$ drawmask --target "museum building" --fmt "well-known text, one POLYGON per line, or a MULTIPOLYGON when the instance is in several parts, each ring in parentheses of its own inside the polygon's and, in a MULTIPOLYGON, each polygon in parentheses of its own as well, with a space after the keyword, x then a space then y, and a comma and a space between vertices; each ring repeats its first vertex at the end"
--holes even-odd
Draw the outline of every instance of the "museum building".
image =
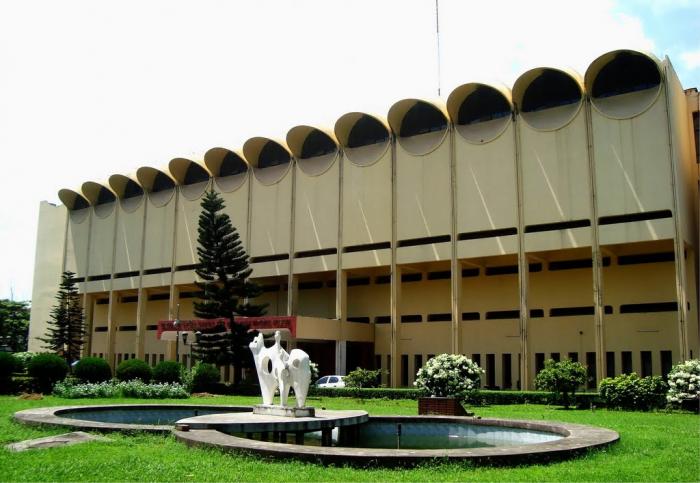
MULTIPOLYGON (((621 50, 600 55, 582 76, 563 69, 544 67, 526 71, 510 89, 471 82, 455 88, 445 104, 417 99, 402 99, 389 108, 387 117, 359 112, 346 113, 329 130, 303 125, 291 128, 284 141, 261 137, 248 139, 240 150, 212 147, 199 159, 175 158, 162 167, 141 167, 132 175, 114 174, 105 182, 86 181, 80 188, 59 190, 60 207, 43 201, 40 208, 30 330, 30 350, 39 351, 62 270, 75 271, 84 300, 88 337, 84 352, 104 358, 113 365, 134 357, 153 363, 178 357, 188 365, 194 332, 208 323, 194 320, 192 303, 200 294, 194 282, 200 198, 209 187, 218 191, 250 257, 253 276, 265 291, 257 302, 269 303, 266 317, 241 321, 260 331, 282 330, 287 346, 305 349, 325 374, 342 374, 359 366, 384 369, 383 383, 393 386, 411 386, 416 370, 434 353, 464 353, 484 367, 483 387, 533 389, 534 376, 547 359, 575 359, 587 365, 591 389, 604 377, 634 371, 642 375, 663 375, 674 363, 698 355, 698 90, 684 90, 670 62, 640 52, 621 50)), ((222 368, 222 377, 231 380, 231 368, 222 368)))

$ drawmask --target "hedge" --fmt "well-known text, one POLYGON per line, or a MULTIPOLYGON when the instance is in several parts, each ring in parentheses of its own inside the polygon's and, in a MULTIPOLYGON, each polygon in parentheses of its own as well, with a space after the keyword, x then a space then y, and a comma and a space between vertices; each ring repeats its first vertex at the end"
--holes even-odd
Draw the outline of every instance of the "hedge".
MULTIPOLYGON (((535 391, 511 391, 479 390, 474 396, 467 400, 467 404, 476 405, 487 405, 492 404, 496 405, 521 404, 560 404, 554 393, 535 391)), ((310 396, 336 397, 346 397, 362 399, 417 399, 424 395, 420 390, 407 388, 318 388, 311 386, 310 391, 310 396)), ((575 399, 576 407, 587 408, 593 405, 601 408, 601 401, 598 393, 577 393, 575 399)))

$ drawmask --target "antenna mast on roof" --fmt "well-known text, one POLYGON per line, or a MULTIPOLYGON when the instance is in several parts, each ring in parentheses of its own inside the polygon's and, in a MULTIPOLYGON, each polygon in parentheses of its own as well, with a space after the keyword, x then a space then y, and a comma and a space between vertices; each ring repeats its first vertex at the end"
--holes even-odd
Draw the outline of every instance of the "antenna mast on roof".
POLYGON ((435 16, 436 22, 437 54, 437 92, 439 98, 441 94, 441 72, 440 49, 440 42, 439 19, 439 0, 435 0, 435 16))

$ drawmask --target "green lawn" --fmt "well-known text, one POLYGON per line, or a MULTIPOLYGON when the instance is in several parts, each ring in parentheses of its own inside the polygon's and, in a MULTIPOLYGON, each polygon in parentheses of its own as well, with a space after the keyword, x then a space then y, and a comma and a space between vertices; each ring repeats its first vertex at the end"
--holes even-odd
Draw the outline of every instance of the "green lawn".
MULTIPOLYGON (((13 453, 0 448, 0 481, 329 481, 700 481, 700 420, 697 415, 665 412, 645 413, 599 410, 565 410, 539 405, 514 405, 476 408, 477 414, 486 417, 557 420, 608 427, 619 432, 622 440, 607 449, 593 451, 576 459, 554 463, 507 468, 475 467, 468 464, 439 462, 412 469, 362 469, 343 467, 325 467, 309 463, 269 461, 254 457, 225 454, 215 450, 189 449, 168 436, 108 434, 111 442, 94 442, 62 448, 13 453)), ((13 412, 23 409, 53 405, 117 403, 155 403, 160 401, 128 400, 69 400, 52 397, 37 401, 18 400, 14 397, 2 396, 0 400, 0 444, 67 432, 59 428, 34 428, 14 423, 11 419, 13 412)), ((309 398, 310 405, 332 409, 365 409, 371 414, 417 414, 417 402, 410 400, 355 400, 347 398, 309 398)), ((231 404, 254 404, 259 398, 223 397, 165 401, 176 403, 231 404)))

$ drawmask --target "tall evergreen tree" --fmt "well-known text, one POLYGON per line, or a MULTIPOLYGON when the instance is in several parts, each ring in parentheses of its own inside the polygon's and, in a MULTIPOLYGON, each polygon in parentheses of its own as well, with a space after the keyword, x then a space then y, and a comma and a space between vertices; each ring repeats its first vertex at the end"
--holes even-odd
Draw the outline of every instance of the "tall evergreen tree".
POLYGON ((84 317, 74 272, 66 271, 61 275, 61 282, 56 297, 57 302, 51 312, 47 330, 46 337, 38 339, 46 343, 45 347, 62 356, 70 366, 73 362, 79 359, 85 336, 84 317))
POLYGON ((235 322, 235 316, 259 316, 265 313, 266 305, 251 304, 250 300, 260 295, 262 291, 258 285, 249 279, 252 270, 238 233, 227 214, 223 212, 225 205, 220 195, 212 189, 205 193, 201 203, 202 210, 199 218, 197 251, 200 264, 195 272, 204 281, 197 284, 203 292, 202 299, 194 303, 194 315, 207 319, 224 318, 231 320, 229 331, 214 329, 203 331, 193 351, 193 355, 198 359, 223 364, 233 364, 239 374, 240 368, 251 364, 247 345, 251 338, 246 327, 235 322))

